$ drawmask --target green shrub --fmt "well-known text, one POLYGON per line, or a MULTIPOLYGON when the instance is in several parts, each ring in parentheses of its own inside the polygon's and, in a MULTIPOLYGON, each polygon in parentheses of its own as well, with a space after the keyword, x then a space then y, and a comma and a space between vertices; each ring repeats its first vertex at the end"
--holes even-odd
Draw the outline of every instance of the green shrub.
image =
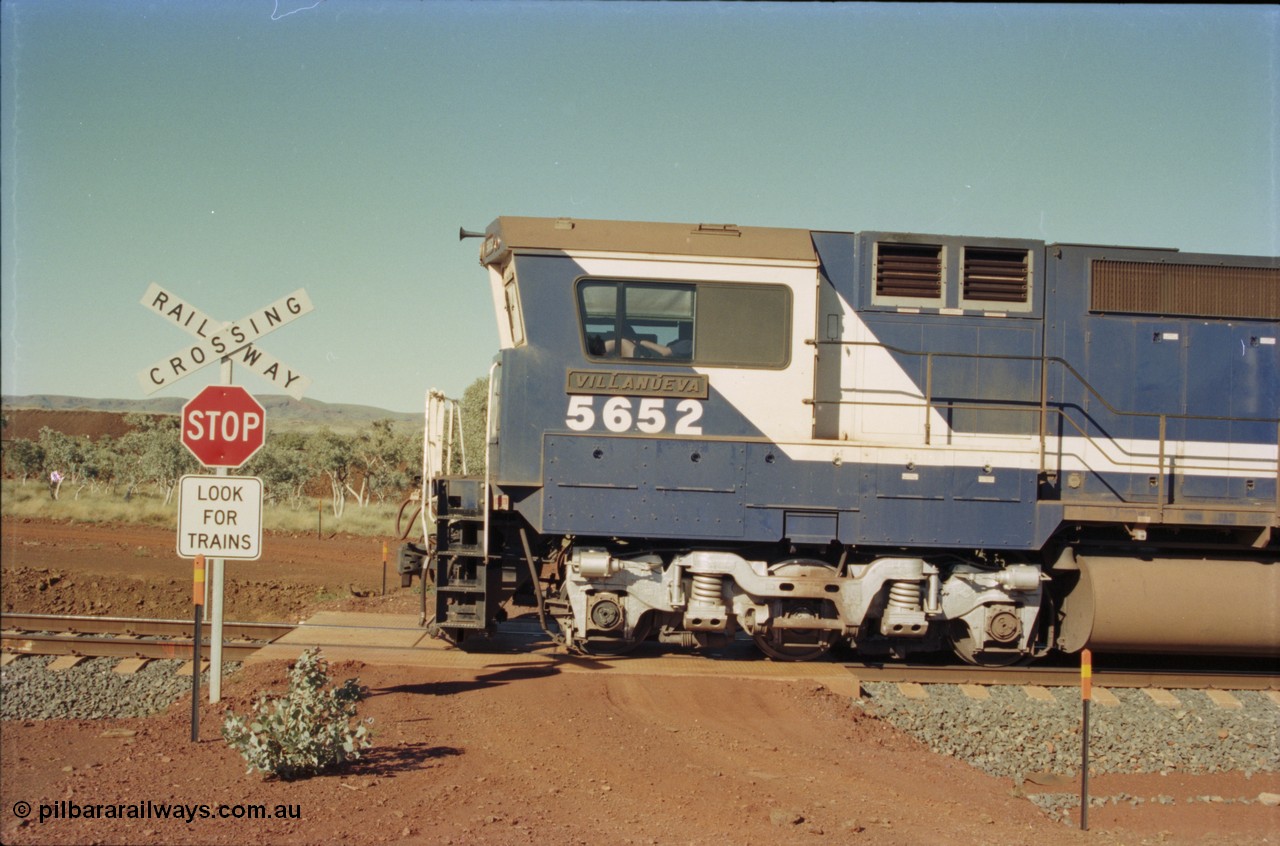
POLYGON ((354 677, 335 688, 329 687, 328 663, 317 648, 306 650, 289 671, 289 691, 282 696, 264 693, 255 701, 251 721, 228 711, 222 735, 248 762, 248 774, 255 770, 287 780, 311 776, 359 758, 362 750, 371 747, 372 718, 355 722, 358 704, 369 693, 354 677))

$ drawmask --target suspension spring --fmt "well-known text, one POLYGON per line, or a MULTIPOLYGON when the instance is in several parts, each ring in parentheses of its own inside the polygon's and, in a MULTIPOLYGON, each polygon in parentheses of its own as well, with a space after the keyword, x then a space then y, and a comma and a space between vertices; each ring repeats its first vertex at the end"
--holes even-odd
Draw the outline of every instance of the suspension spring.
POLYGON ((889 607, 912 611, 921 609, 921 587, 920 582, 899 580, 891 582, 888 603, 889 607))
POLYGON ((719 606, 723 604, 721 589, 721 582, 722 576, 718 574, 712 574, 694 573, 692 577, 692 594, 693 604, 705 606, 719 606))

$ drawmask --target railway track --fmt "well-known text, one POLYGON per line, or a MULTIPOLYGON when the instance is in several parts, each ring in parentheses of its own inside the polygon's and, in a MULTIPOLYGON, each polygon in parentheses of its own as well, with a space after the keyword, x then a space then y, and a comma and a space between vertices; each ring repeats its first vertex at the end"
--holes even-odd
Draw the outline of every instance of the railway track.
MULTIPOLYGON (((676 657, 685 668, 697 661, 708 661, 707 672, 742 662, 744 668, 763 665, 785 672, 786 667, 802 668, 839 667, 865 683, 911 683, 923 685, 953 685, 1029 687, 1079 687, 1080 667, 1063 663, 1018 667, 986 668, 963 664, 890 663, 827 658, 800 664, 775 663, 762 658, 748 637, 743 636, 715 654, 695 658, 689 653, 648 642, 628 655, 616 657, 592 656, 589 661, 644 672, 639 666, 656 659, 676 657)), ((1280 665, 1254 660, 1187 658, 1167 656, 1095 656, 1093 671, 1094 687, 1122 689, 1242 690, 1280 691, 1280 665)), ((531 618, 508 620, 497 638, 490 642, 493 651, 503 653, 534 652, 551 655, 552 641, 531 618)), ((479 644, 481 651, 491 648, 479 644)))
MULTIPOLYGON (((1080 683, 1079 667, 1047 667, 981 668, 969 666, 936 666, 865 664, 856 662, 843 662, 844 666, 863 681, 872 682, 998 686, 1005 685, 1054 687, 1059 686, 1075 687, 1080 683)), ((1093 683, 1096 687, 1131 689, 1138 688, 1212 690, 1280 690, 1280 674, 1275 668, 1235 669, 1228 671, 1209 669, 1173 669, 1145 670, 1122 668, 1099 668, 1096 664, 1093 669, 1093 683)))
MULTIPOLYGON (((0 648, 8 653, 94 657, 193 658, 193 621, 6 613, 0 616, 0 648)), ((1280 669, 1272 662, 1172 662, 1166 657, 1118 660, 1102 657, 1094 663, 1094 685, 1105 689, 1280 690, 1280 669)), ((1080 671, 1076 665, 986 668, 963 665, 829 661, 828 666, 840 666, 862 682, 937 685, 1073 687, 1079 685, 1080 671)), ((364 641, 368 659, 376 663, 382 635, 403 630, 395 627, 225 622, 224 627, 224 660, 239 661, 291 631, 302 630, 322 639, 325 630, 341 631, 340 640, 346 648, 364 641)), ((534 621, 514 620, 507 624, 497 651, 536 652, 555 657, 549 640, 534 621)), ((646 660, 667 654, 670 650, 648 643, 631 656, 591 659, 637 670, 646 660)), ((761 661, 749 642, 732 645, 720 659, 705 658, 719 666, 741 660, 745 668, 761 661)), ((203 644, 209 644, 210 625, 203 625, 203 644)), ((422 650, 425 664, 430 650, 422 650)))
MULTIPOLYGON (((0 649, 7 653, 88 657, 111 657, 157 659, 192 659, 194 650, 194 622, 178 620, 4 613, 0 618, 0 649)), ((223 627, 223 654, 225 660, 238 662, 295 627, 288 624, 226 622, 223 627)), ((209 643, 211 626, 207 623, 202 626, 202 643, 209 643)))

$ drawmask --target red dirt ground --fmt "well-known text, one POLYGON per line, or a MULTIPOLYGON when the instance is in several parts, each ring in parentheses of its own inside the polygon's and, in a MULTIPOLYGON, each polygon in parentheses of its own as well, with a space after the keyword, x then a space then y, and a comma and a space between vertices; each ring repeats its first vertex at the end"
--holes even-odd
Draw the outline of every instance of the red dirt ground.
POLYGON ((37 440, 41 429, 46 427, 73 437, 88 436, 95 441, 106 434, 117 439, 133 429, 124 422, 125 415, 116 412, 94 411, 82 409, 66 410, 11 408, 5 407, 3 414, 8 423, 3 432, 5 439, 20 439, 37 440))
MULTIPOLYGON (((1092 795, 1173 796, 1176 804, 1113 804, 1091 809, 1089 833, 1050 819, 1022 796, 1036 788, 988 776, 929 750, 819 685, 722 678, 621 676, 519 666, 482 672, 345 664, 333 667, 335 681, 355 675, 373 691, 361 712, 375 719, 375 747, 344 772, 291 783, 246 774, 242 759, 219 738, 220 717, 227 706, 244 714, 257 691, 284 688, 286 665, 276 662, 250 666, 225 680, 223 703, 202 706, 200 742, 190 742, 189 698, 153 718, 104 721, 6 721, 0 739, 0 842, 16 844, 144 843, 741 844, 779 843, 922 844, 1259 844, 1280 842, 1280 809, 1259 804, 1187 802, 1191 797, 1255 798, 1262 792, 1280 793, 1280 775, 1094 777, 1092 795), (155 803, 254 804, 295 806, 296 820, 61 819, 38 822, 39 804, 54 807, 61 800, 84 805, 155 803), (21 802, 32 803, 31 818, 18 817, 21 802)), ((5 520, 2 529, 4 610, 185 618, 189 611, 190 563, 175 557, 172 531, 134 526, 94 526, 5 520)), ((380 598, 381 540, 267 535, 262 560, 228 565, 228 619, 294 620, 319 607, 412 610, 413 598, 390 572, 387 599, 380 598)), ((1077 792, 1070 782, 1053 791, 1077 792)))

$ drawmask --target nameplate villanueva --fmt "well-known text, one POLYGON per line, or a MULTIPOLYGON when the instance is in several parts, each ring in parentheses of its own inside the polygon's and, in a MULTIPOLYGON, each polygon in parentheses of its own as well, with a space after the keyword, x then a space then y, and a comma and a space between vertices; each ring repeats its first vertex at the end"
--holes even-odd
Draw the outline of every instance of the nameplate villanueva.
POLYGON ((708 395, 708 376, 694 373, 646 372, 611 370, 586 370, 568 369, 566 376, 566 394, 602 394, 638 396, 706 399, 708 395))

